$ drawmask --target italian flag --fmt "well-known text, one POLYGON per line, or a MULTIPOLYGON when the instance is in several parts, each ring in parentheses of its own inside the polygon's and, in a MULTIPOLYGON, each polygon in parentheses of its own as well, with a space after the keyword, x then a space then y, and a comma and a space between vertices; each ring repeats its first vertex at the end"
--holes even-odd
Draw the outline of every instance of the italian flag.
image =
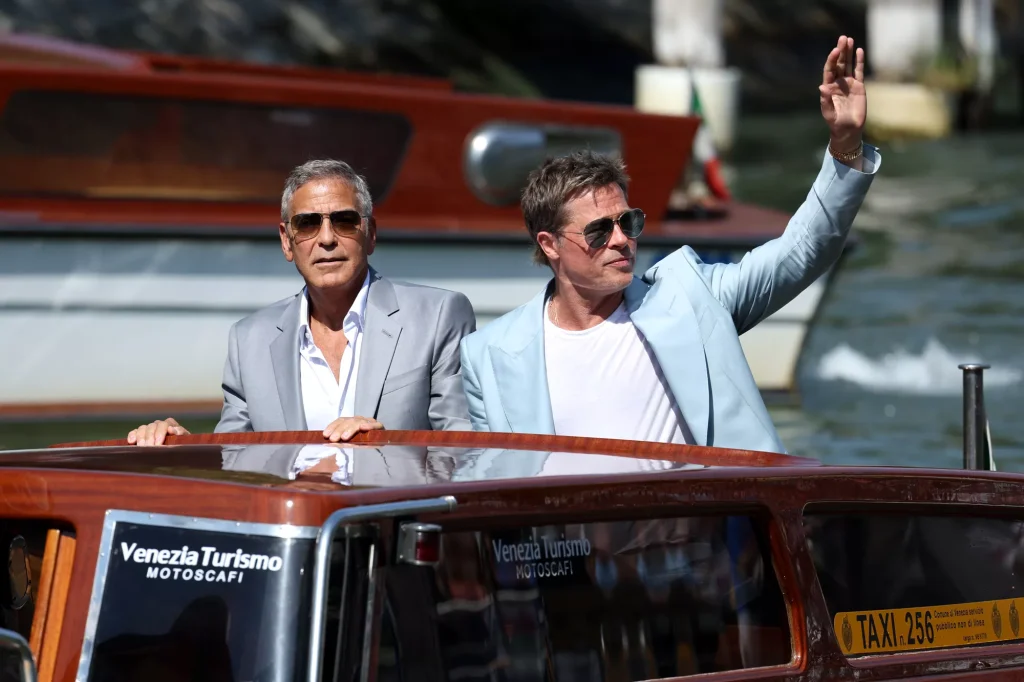
POLYGON ((722 175, 719 161, 710 130, 705 120, 693 72, 691 70, 691 115, 698 116, 702 119, 695 137, 692 151, 693 161, 701 166, 704 181, 713 195, 720 200, 727 202, 730 198, 730 193, 722 175))

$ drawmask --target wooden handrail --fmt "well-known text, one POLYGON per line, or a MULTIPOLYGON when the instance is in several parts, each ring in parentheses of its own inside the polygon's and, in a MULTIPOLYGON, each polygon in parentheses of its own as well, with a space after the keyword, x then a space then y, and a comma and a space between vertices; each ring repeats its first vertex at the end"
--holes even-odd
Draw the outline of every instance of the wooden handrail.
MULTIPOLYGON (((471 431, 436 431, 377 430, 358 434, 349 442, 357 445, 380 446, 385 445, 481 449, 525 450, 603 455, 681 462, 713 466, 770 467, 819 466, 819 460, 791 455, 757 451, 615 439, 471 431)), ((183 436, 168 435, 164 441, 167 446, 287 444, 328 444, 320 431, 276 431, 261 432, 194 434, 183 436)), ((54 444, 50 448, 130 446, 125 439, 54 444)))

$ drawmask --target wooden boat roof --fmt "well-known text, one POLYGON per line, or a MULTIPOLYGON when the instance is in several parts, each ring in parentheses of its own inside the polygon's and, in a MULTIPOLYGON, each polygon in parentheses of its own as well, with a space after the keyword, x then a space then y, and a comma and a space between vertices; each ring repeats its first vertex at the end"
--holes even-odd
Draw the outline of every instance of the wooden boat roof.
POLYGON ((62 443, 47 448, 0 451, 0 468, 124 474, 240 484, 282 489, 303 489, 339 493, 349 491, 441 485, 487 484, 515 478, 522 468, 506 465, 517 458, 558 460, 518 484, 548 485, 571 479, 582 482, 639 480, 657 474, 735 479, 805 476, 837 476, 864 475, 1004 478, 1022 483, 1024 476, 1007 473, 872 466, 825 466, 817 459, 777 453, 611 439, 484 432, 382 430, 357 435, 349 444, 329 444, 318 431, 203 434, 167 437, 165 445, 153 447, 130 446, 124 439, 62 443), (350 483, 331 482, 329 475, 313 474, 297 483, 273 465, 273 461, 293 461, 301 448, 333 447, 350 455, 353 463, 350 483))
POLYGON ((12 34, 0 38, 0 231, 42 232, 275 236, 284 178, 292 167, 311 158, 339 158, 348 161, 369 180, 381 238, 526 239, 517 198, 525 174, 546 156, 584 147, 622 153, 631 174, 630 202, 648 213, 645 241, 687 242, 691 234, 752 246, 782 233, 789 216, 777 211, 734 207, 724 216, 682 220, 670 210, 670 196, 687 166, 699 118, 640 113, 631 107, 497 97, 455 92, 446 80, 362 73, 117 51, 49 38, 12 34))
POLYGON ((573 476, 580 472, 602 472, 606 476, 722 468, 817 467, 820 462, 808 458, 760 452, 604 439, 473 432, 383 431, 358 435, 347 450, 353 464, 349 483, 332 482, 329 474, 302 475, 297 487, 280 462, 292 462, 303 448, 332 448, 342 452, 345 444, 326 444, 319 431, 168 436, 165 446, 137 447, 120 440, 58 444, 45 449, 0 452, 0 468, 37 468, 86 472, 109 472, 217 481, 292 489, 310 483, 314 489, 336 492, 355 489, 388 488, 457 483, 484 483, 516 477, 517 468, 506 465, 515 458, 547 459, 537 478, 573 476))
MULTIPOLYGON (((342 508, 412 500, 436 501, 450 495, 458 502, 450 511, 415 513, 415 520, 455 530, 501 523, 502 527, 704 515, 742 515, 761 521, 788 614, 791 658, 784 666, 715 673, 715 679, 746 680, 890 679, 939 675, 973 681, 980 665, 999 680, 1024 659, 1024 643, 1015 638, 959 647, 847 659, 825 598, 805 521, 831 514, 877 514, 1013 521, 1024 506, 1024 476, 982 471, 822 466, 814 461, 784 455, 635 442, 476 432, 378 432, 360 435, 356 455, 404 447, 499 450, 505 458, 566 451, 591 458, 600 453, 624 460, 652 457, 707 463, 708 469, 607 475, 591 473, 501 480, 495 477, 390 487, 355 487, 335 495, 327 482, 300 487, 262 480, 209 480, 230 447, 309 445, 324 442, 316 432, 224 434, 172 437, 170 446, 131 449, 121 441, 66 444, 48 449, 0 453, 0 494, 10 519, 47 519, 47 529, 68 547, 57 554, 62 577, 56 596, 63 612, 58 635, 62 644, 41 657, 47 671, 73 671, 79 662, 104 530, 113 511, 146 522, 168 524, 157 518, 173 514, 175 524, 201 520, 230 533, 246 533, 251 524, 271 524, 284 536, 314 537, 328 518, 342 508)), ((974 541, 964 525, 954 552, 974 541)), ((941 578, 945 564, 933 567, 941 578)), ((1016 539, 1011 527, 1003 535, 1016 539)))

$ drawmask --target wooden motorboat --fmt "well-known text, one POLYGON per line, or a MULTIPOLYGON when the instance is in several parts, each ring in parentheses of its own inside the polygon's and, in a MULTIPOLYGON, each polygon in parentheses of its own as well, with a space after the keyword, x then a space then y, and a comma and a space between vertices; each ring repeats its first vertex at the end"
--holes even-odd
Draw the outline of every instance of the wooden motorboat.
MULTIPOLYGON (((218 413, 228 327, 245 314, 297 292, 302 280, 280 254, 276 233, 282 184, 290 168, 310 158, 344 158, 369 179, 380 231, 373 265, 390 277, 464 291, 475 306, 479 327, 527 300, 547 282, 548 270, 532 265, 516 199, 527 172, 546 156, 585 146, 623 154, 634 180, 630 200, 649 216, 637 263, 638 272, 686 243, 709 261, 731 261, 784 230, 787 214, 737 203, 720 216, 681 216, 670 207, 670 197, 687 165, 698 118, 643 114, 631 108, 458 94, 443 80, 246 64, 118 51, 17 34, 0 36, 0 329, 0 353, 17 358, 0 380, 0 416, 82 413, 218 413)), ((741 339, 759 386, 766 393, 792 394, 803 341, 829 281, 827 276, 741 339)))
POLYGON ((106 443, 2 453, 2 545, 7 553, 10 593, 0 604, 5 626, 0 641, 23 642, 40 680, 422 680, 468 678, 532 680, 643 680, 712 673, 722 680, 1015 679, 1024 673, 1024 632, 1020 631, 1024 478, 1015 474, 920 469, 827 467, 803 458, 682 446, 486 433, 377 432, 346 449, 324 445, 318 433, 190 435, 153 449, 106 443), (328 464, 291 477, 287 468, 303 447, 331 447, 328 464), (519 477, 517 467, 541 461, 537 476, 519 477))
POLYGON ((712 674, 716 680, 940 680, 1017 679, 1024 675, 1024 598, 1024 475, 982 470, 984 413, 980 368, 965 368, 965 470, 824 466, 815 460, 779 454, 615 440, 482 432, 369 432, 344 445, 330 444, 317 432, 174 435, 158 447, 130 447, 123 439, 0 452, 0 547, 7 552, 7 581, 0 603, 0 645, 7 677, 28 682, 124 680, 557 680, 648 680, 712 674))

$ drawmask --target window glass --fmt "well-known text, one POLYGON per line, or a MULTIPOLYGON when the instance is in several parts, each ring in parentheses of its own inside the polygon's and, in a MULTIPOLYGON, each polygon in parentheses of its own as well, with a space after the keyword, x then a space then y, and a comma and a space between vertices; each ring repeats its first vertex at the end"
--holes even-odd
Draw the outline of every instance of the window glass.
POLYGON ((787 614, 763 534, 751 518, 711 516, 443 532, 441 564, 436 568, 401 565, 386 569, 385 637, 380 658, 381 680, 489 679, 527 681, 639 680, 783 664, 792 659, 787 614))
POLYGON ((808 513, 804 519, 809 546, 839 643, 848 656, 999 643, 1018 639, 1021 634, 1020 609, 1024 608, 1024 523, 1013 519, 885 513, 864 514, 808 513))
POLYGON ((91 645, 88 682, 163 680, 203 680, 209 682, 243 680, 298 680, 305 665, 308 640, 309 602, 314 541, 117 522, 109 552, 100 606, 93 631, 86 634, 91 645))
POLYGON ((410 123, 400 114, 374 111, 265 105, 232 102, 58 91, 23 91, 12 93, 0 118, 0 193, 18 195, 54 195, 86 198, 198 200, 278 204, 285 180, 292 168, 315 157, 345 160, 366 178, 375 201, 383 199, 400 167, 411 132, 410 123))

